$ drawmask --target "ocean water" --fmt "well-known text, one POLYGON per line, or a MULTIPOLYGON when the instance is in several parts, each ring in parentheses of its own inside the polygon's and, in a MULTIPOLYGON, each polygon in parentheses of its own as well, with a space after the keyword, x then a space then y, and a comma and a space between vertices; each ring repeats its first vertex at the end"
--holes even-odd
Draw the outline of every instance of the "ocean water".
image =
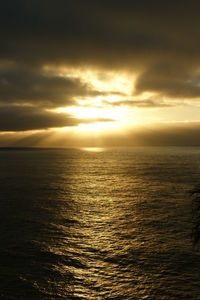
POLYGON ((30 150, 26 149, 0 150, 0 299, 139 299, 171 299, 200 299, 200 251, 193 246, 191 235, 194 224, 192 209, 192 200, 188 192, 200 183, 200 148, 145 148, 90 149, 40 149, 30 150))

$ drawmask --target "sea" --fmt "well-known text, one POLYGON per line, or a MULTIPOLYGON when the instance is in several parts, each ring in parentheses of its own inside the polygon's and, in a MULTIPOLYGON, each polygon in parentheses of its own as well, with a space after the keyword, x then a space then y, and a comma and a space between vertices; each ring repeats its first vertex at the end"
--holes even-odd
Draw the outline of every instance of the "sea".
POLYGON ((108 299, 130 299, 181 300, 200 299, 200 250, 193 244, 193 232, 195 224, 193 198, 190 191, 200 185, 200 147, 131 147, 129 148, 102 148, 58 149, 16 148, 0 150, 0 299, 85 299, 89 300, 108 299))

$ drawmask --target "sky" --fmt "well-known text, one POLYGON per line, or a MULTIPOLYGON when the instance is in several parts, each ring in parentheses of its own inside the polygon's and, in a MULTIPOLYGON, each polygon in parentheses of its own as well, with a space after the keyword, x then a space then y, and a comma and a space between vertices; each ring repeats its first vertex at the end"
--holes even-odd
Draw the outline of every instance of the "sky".
POLYGON ((0 146, 65 147, 98 146, 187 146, 200 145, 200 20, 199 16, 200 2, 196 0, 187 1, 183 0, 130 0, 47 0, 7 0, 0 3, 0 146))

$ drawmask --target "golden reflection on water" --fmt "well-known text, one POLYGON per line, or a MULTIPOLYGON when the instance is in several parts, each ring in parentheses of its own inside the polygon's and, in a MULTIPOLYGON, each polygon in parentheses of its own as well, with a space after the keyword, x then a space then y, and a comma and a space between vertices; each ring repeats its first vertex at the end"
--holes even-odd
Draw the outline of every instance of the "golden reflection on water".
MULTIPOLYGON (((79 266, 64 266, 65 270, 71 273, 77 282, 73 285, 73 296, 82 299, 96 299, 99 291, 106 296, 112 289, 112 294, 119 297, 126 297, 130 299, 134 288, 130 288, 132 277, 132 272, 126 268, 126 258, 127 254, 131 248, 135 249, 139 246, 137 240, 126 239, 128 230, 131 237, 134 233, 135 229, 130 226, 131 222, 136 221, 137 217, 130 219, 127 213, 128 206, 116 201, 107 201, 106 197, 100 201, 100 196, 95 197, 97 198, 89 197, 78 203, 78 216, 76 225, 70 228, 70 232, 71 240, 73 245, 70 250, 70 253, 79 266), (122 265, 124 260, 125 266, 122 265)), ((65 218, 66 219, 75 217, 67 215, 65 218)), ((141 280, 141 285, 145 280, 141 280)))
POLYGON ((101 147, 83 147, 85 148, 81 148, 81 150, 89 152, 101 152, 105 151, 105 148, 101 147))
MULTIPOLYGON (((8 242, 2 248, 3 253, 0 257, 7 263, 8 259, 4 259, 4 248, 11 247, 9 257, 12 263, 14 245, 20 260, 20 267, 15 272, 16 264, 10 264, 9 273, 22 274, 19 288, 24 290, 25 299, 32 293, 38 293, 34 299, 85 299, 89 300, 104 299, 150 300, 159 299, 199 299, 199 279, 200 259, 191 250, 188 199, 184 200, 185 190, 188 186, 186 174, 190 174, 192 183, 196 177, 192 177, 194 166, 200 164, 196 154, 188 164, 187 173, 182 171, 187 165, 188 151, 185 157, 181 151, 179 157, 172 152, 163 156, 163 150, 155 155, 152 149, 124 149, 123 151, 92 147, 88 148, 50 151, 46 150, 25 152, 22 171, 24 188, 20 186, 24 192, 26 197, 20 200, 18 174, 14 170, 21 170, 21 162, 17 151, 10 165, 15 175, 16 187, 10 190, 10 181, 7 182, 7 198, 14 199, 16 203, 12 212, 9 216, 14 224, 12 228, 16 228, 21 217, 20 229, 23 225, 24 235, 18 230, 19 237, 15 245, 10 244, 10 233, 8 237, 8 242), (32 193, 27 195, 27 184, 29 185, 32 193)), ((4 170, 0 175, 4 178, 9 166, 3 163, 4 157, 2 156, 1 166, 5 165, 4 170)), ((11 156, 9 151, 6 162, 10 162, 11 156)), ((12 206, 8 203, 7 215, 12 206)), ((7 297, 8 289, 5 284, 5 294, 7 297)), ((200 176, 198 171, 195 176, 200 176)))

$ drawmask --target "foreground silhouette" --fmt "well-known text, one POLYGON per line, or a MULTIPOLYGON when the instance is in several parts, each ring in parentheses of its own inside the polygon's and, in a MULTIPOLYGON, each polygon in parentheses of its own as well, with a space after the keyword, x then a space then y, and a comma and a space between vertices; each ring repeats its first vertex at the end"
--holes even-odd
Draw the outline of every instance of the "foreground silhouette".
POLYGON ((193 202, 192 203, 192 207, 193 223, 193 229, 192 233, 193 245, 197 247, 200 241, 200 186, 199 186, 195 188, 190 192, 190 193, 192 197, 193 202))

